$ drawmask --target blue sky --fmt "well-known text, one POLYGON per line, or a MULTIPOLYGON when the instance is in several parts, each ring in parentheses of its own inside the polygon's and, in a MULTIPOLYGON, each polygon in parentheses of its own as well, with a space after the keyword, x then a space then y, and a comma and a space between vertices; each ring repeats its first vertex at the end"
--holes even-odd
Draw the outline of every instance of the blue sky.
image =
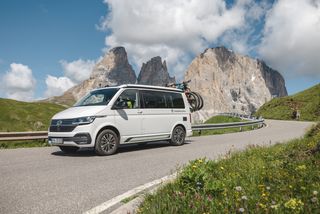
POLYGON ((60 94, 69 87, 80 82, 87 74, 80 78, 78 71, 88 72, 103 53, 111 47, 121 45, 126 47, 131 62, 137 72, 141 64, 157 54, 168 61, 170 73, 181 79, 183 72, 194 57, 208 47, 224 45, 240 53, 263 59, 272 67, 278 70, 284 75, 289 94, 305 89, 320 82, 320 64, 317 56, 320 50, 319 26, 312 23, 320 16, 319 1, 277 1, 228 1, 226 6, 222 0, 184 1, 139 1, 109 0, 105 3, 101 0, 41 0, 0 0, 0 78, 6 81, 0 85, 0 97, 8 97, 25 100, 32 100, 60 94), (301 20, 305 21, 300 24, 304 34, 295 36, 299 30, 299 24, 293 25, 301 20), (292 18, 292 12, 296 12, 299 19, 292 18), (19 77, 15 76, 21 71, 25 73, 19 77), (217 25, 212 25, 212 20, 216 21, 217 25), (23 82, 25 80, 31 84, 23 82))
POLYGON ((104 42, 105 32, 99 31, 95 28, 101 17, 105 15, 107 10, 106 6, 102 1, 98 0, 83 1, 71 0, 66 1, 60 0, 51 1, 51 0, 44 1, 34 0, 23 1, 19 0, 2 0, 0 3, 0 24, 1 28, 0 39, 0 70, 1 75, 10 69, 10 64, 14 62, 28 65, 32 70, 37 82, 35 97, 43 97, 42 92, 46 89, 45 80, 47 73, 58 76, 63 75, 63 71, 59 62, 61 60, 71 61, 79 58, 86 59, 95 59, 102 55, 102 50, 104 46, 104 42))

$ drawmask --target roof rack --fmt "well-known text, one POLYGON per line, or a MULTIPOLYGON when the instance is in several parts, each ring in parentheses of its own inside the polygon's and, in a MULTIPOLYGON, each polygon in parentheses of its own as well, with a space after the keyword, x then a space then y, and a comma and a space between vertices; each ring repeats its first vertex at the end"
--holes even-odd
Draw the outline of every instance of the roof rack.
POLYGON ((148 89, 163 90, 167 91, 171 91, 182 92, 182 90, 180 89, 178 89, 170 87, 156 86, 148 85, 132 84, 126 84, 118 86, 121 88, 135 88, 142 89, 140 88, 148 89))

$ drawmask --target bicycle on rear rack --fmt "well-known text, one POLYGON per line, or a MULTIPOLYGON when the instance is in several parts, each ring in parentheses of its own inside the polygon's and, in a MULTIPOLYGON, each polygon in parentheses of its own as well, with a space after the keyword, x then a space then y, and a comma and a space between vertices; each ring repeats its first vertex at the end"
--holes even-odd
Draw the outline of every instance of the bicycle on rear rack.
POLYGON ((181 83, 166 84, 166 87, 174 87, 178 89, 181 89, 185 94, 193 112, 196 111, 201 110, 203 107, 203 99, 199 93, 192 91, 191 90, 188 86, 188 82, 189 83, 192 81, 190 80, 186 81, 184 81, 181 83))

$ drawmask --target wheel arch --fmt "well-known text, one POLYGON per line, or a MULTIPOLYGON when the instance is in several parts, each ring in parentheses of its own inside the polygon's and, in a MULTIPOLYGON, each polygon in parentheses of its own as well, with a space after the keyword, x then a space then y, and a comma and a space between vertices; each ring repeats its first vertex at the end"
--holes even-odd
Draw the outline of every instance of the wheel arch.
POLYGON ((94 145, 96 144, 97 138, 102 131, 105 130, 109 129, 113 131, 117 134, 119 141, 120 139, 120 134, 119 130, 115 127, 111 125, 106 125, 102 127, 101 127, 98 132, 97 132, 95 136, 95 140, 94 145))
POLYGON ((176 123, 172 128, 170 134, 170 139, 172 136, 173 131, 177 126, 181 126, 184 130, 186 133, 186 128, 183 123, 176 123))

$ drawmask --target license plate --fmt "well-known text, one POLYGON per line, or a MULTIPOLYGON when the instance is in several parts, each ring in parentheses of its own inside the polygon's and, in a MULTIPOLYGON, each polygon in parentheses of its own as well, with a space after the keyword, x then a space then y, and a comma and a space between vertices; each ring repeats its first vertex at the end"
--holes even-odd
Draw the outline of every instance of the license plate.
POLYGON ((63 139, 61 138, 51 138, 51 144, 63 144, 63 139))

